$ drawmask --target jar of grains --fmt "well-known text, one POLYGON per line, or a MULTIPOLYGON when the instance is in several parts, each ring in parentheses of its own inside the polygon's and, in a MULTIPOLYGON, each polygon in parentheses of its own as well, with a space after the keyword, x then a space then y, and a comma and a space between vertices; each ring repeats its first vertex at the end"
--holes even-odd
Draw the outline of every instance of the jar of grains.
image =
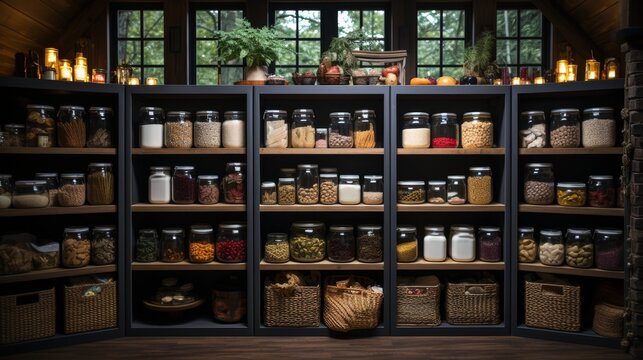
POLYGON ((380 175, 364 175, 364 181, 362 195, 362 202, 367 205, 378 205, 383 204, 383 177, 380 175))
POLYGON ((478 254, 479 260, 489 262, 496 262, 502 260, 502 241, 501 232, 499 227, 480 227, 478 231, 478 237, 477 241, 478 249, 478 254))
POLYGON ((175 166, 172 178, 172 202, 178 204, 191 204, 195 202, 195 187, 194 166, 175 166))
POLYGON ((103 265, 114 264, 116 261, 117 233, 115 226, 108 225, 106 226, 96 226, 92 229, 91 248, 91 260, 94 265, 103 265))
POLYGON ((431 133, 432 131, 431 147, 436 148, 457 148, 459 145, 459 127, 456 114, 452 113, 436 113, 431 116, 431 133))
POLYGON ((614 207, 616 203, 616 190, 614 186, 613 176, 609 175, 590 175, 587 188, 588 192, 588 200, 589 206, 596 207, 614 207))
POLYGON ((535 262, 538 256, 538 244, 535 239, 533 227, 519 227, 518 230, 519 238, 518 236, 519 252, 519 261, 523 263, 530 263, 535 262))
POLYGON ((345 205, 352 205, 359 204, 361 199, 361 192, 360 179, 359 175, 339 175, 338 196, 338 200, 340 204, 345 205))
POLYGON ((468 200, 470 204, 479 205, 483 205, 490 204, 493 199, 493 195, 492 176, 490 167, 471 167, 469 170, 469 175, 467 179, 468 200))
POLYGON ((136 241, 136 245, 135 260, 138 262, 151 262, 158 261, 159 257, 159 241, 158 236, 156 230, 152 229, 140 229, 138 233, 138 237, 136 241))
POLYGON ((171 184, 170 167, 162 166, 152 166, 150 169, 150 175, 148 179, 148 201, 153 204, 166 204, 171 202, 171 184))
POLYGON ((290 138, 291 146, 294 148, 315 148, 315 121, 314 123, 315 116, 312 109, 295 109, 292 115, 291 134, 290 138))
POLYGON ((521 148, 544 148, 547 144, 547 126, 544 111, 525 111, 520 114, 520 132, 521 148))
POLYGON ((81 206, 85 204, 86 194, 85 175, 81 173, 64 173, 60 175, 60 187, 58 190, 58 206, 68 207, 81 206))
POLYGON ((594 234, 596 265, 598 269, 617 271, 623 271, 624 267, 623 231, 619 229, 606 229, 596 229, 594 234))
POLYGON ((556 266, 562 265, 564 261, 565 250, 563 242, 562 232, 559 230, 544 229, 540 231, 539 248, 539 259, 542 264, 556 266))
POLYGON ((584 206, 586 202, 586 186, 584 183, 572 182, 559 182, 557 185, 557 201, 558 205, 567 206, 572 206, 577 207, 584 206))
POLYGON ((454 205, 458 205, 465 204, 467 200, 467 192, 465 180, 465 176, 461 175, 452 175, 447 177, 447 203, 454 205))
POLYGON ((397 200, 398 204, 419 204, 424 203, 426 198, 425 185, 424 181, 397 181, 397 200))
POLYGON ((329 229, 327 240, 327 248, 328 260, 334 262, 350 262, 355 260, 355 246, 354 227, 347 225, 331 225, 329 229))
POLYGON ((264 261, 271 263, 284 263, 289 261, 290 257, 290 253, 288 239, 288 235, 285 233, 268 233, 266 242, 264 246, 264 261))
POLYGON ((96 147, 101 148, 113 146, 112 141, 113 117, 113 112, 111 108, 107 107, 90 107, 89 112, 89 116, 87 138, 87 147, 96 147))
POLYGON ((224 114, 224 118, 222 126, 222 143, 224 148, 244 148, 246 143, 246 133, 245 129, 246 111, 226 111, 224 114))
POLYGON ((158 107, 141 107, 139 110, 139 146, 142 148, 163 148, 164 137, 163 135, 165 118, 163 109, 158 107))
POLYGON ((47 187, 47 182, 43 180, 28 180, 26 181, 16 181, 14 186, 12 199, 11 201, 14 208, 40 208, 47 207, 49 203, 49 197, 47 187))
POLYGON ((427 191, 428 202, 434 204, 444 204, 447 200, 446 181, 428 181, 428 193, 427 191))
POLYGON ((460 262, 468 262, 476 260, 476 241, 474 231, 474 227, 469 225, 452 225, 450 229, 450 244, 449 253, 452 260, 460 262))
MULTIPOLYGON (((13 186, 12 185, 12 175, 8 174, 0 174, 0 209, 5 209, 11 207, 13 186)), ((51 201, 48 202, 51 203, 51 201)))
POLYGON ((563 148, 580 147, 581 135, 578 109, 557 109, 551 111, 550 140, 551 146, 554 148, 563 148))
POLYGON ((111 205, 114 201, 114 178, 112 170, 112 163, 90 163, 88 167, 87 184, 87 202, 91 205, 111 205))
POLYGON ((47 187, 49 195, 49 202, 48 206, 58 206, 57 199, 58 189, 60 186, 57 173, 35 173, 35 180, 42 180, 47 182, 47 187))
POLYGON ((354 130, 355 148, 374 148, 376 145, 376 132, 375 111, 371 110, 358 110, 353 113, 354 123, 354 130))
POLYGON ((189 260, 193 263, 206 263, 214 261, 215 254, 214 235, 212 226, 206 225, 194 225, 190 227, 189 248, 189 260))
POLYGON ((229 263, 238 263, 247 261, 246 260, 247 228, 246 223, 221 223, 219 226, 216 244, 216 256, 218 261, 229 263))
POLYGON ((26 120, 26 127, 25 142, 27 147, 50 147, 55 145, 56 141, 56 124, 54 107, 45 105, 35 105, 31 104, 26 106, 27 117, 26 120))
POLYGON ((264 133, 265 134, 264 141, 264 146, 267 148, 288 148, 288 140, 289 126, 287 120, 287 112, 284 110, 265 110, 263 117, 265 126, 264 133))
POLYGON ((524 199, 527 204, 540 205, 547 205, 552 203, 555 198, 555 189, 553 166, 551 163, 527 163, 525 166, 525 180, 523 192, 524 192, 524 199))
POLYGON ((330 122, 328 138, 328 148, 353 148, 353 126, 351 116, 351 114, 347 112, 335 112, 330 114, 330 122))
POLYGON ((297 189, 297 203, 302 204, 316 204, 319 200, 319 182, 318 165, 314 164, 298 164, 297 189))
POLYGON ((491 148, 493 145, 493 123, 491 119, 491 114, 487 112, 468 112, 463 115, 463 120, 461 128, 461 139, 463 148, 491 148))
POLYGON ((277 204, 277 190, 275 182, 269 181, 271 182, 261 182, 261 205, 273 205, 277 204))
POLYGON ((81 106, 60 106, 58 113, 57 131, 58 137, 58 145, 61 147, 68 147, 81 148, 86 146, 86 136, 85 109, 81 106))
POLYGON ((221 147, 221 131, 222 125, 217 111, 211 110, 196 111, 196 116, 194 124, 194 147, 199 148, 217 148, 221 147))
POLYGON ((245 179, 246 163, 234 162, 226 164, 226 174, 224 177, 222 182, 225 202, 231 204, 245 204, 246 200, 246 184, 245 179))
POLYGON ((278 205, 294 205, 296 202, 296 193, 295 178, 291 177, 280 177, 279 179, 277 196, 278 194, 278 205))
POLYGON ((326 128, 316 128, 315 131, 315 148, 328 148, 328 129, 326 128))
POLYGON ((89 265, 91 257, 90 250, 91 246, 89 238, 89 227, 66 227, 64 231, 62 246, 62 266, 70 268, 77 268, 89 265))
POLYGON ((437 262, 441 262, 446 260, 447 252, 447 239, 444 233, 444 226, 438 225, 427 225, 423 227, 425 232, 424 241, 424 249, 423 256, 426 261, 437 262))
POLYGON ((219 175, 200 175, 197 177, 197 181, 198 189, 197 187, 198 201, 199 203, 208 205, 215 204, 219 202, 220 193, 219 188, 219 175))
POLYGON ((383 261, 383 240, 382 225, 359 225, 357 228, 357 261, 370 263, 383 261))
POLYGON ((185 233, 183 229, 177 228, 168 228, 162 230, 162 234, 160 248, 160 261, 174 263, 185 260, 185 233))
POLYGON ((607 107, 601 107, 597 108, 591 108, 583 110, 582 133, 582 141, 583 147, 589 148, 608 147, 613 147, 615 144, 616 123, 614 117, 614 109, 607 107))
POLYGON ((290 243, 290 253, 292 260, 300 262, 315 262, 323 260, 326 253, 325 230, 324 224, 320 222, 295 222, 291 224, 290 243))
POLYGON ((571 228, 567 230, 566 237, 565 251, 566 255, 566 263, 568 266, 580 268, 588 268, 593 265, 594 255, 594 246, 591 229, 575 229, 571 228))
POLYGON ((320 203, 326 205, 330 205, 338 203, 338 177, 337 173, 321 173, 320 176, 320 203))
POLYGON ((396 253, 398 262, 413 262, 417 260, 418 254, 418 244, 416 227, 409 225, 399 225, 397 228, 397 236, 396 253))
POLYGON ((427 148, 430 146, 431 132, 428 122, 429 114, 424 112, 412 112, 404 114, 404 123, 402 133, 402 148, 427 148))
POLYGON ((6 136, 6 146, 11 147, 25 147, 25 126, 21 124, 5 124, 4 128, 6 136))
POLYGON ((191 148, 193 144, 193 124, 191 112, 183 111, 171 111, 167 113, 164 126, 164 143, 166 148, 191 148))

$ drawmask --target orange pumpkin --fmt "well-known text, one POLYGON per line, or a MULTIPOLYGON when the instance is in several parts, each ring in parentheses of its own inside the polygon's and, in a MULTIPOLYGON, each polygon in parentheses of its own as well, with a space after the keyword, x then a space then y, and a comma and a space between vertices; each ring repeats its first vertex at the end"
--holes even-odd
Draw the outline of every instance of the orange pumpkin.
POLYGON ((437 85, 457 85, 457 83, 455 79, 453 77, 449 76, 442 76, 437 79, 437 85))
POLYGON ((425 78, 421 78, 415 77, 410 80, 410 85, 429 85, 431 84, 429 80, 425 78))

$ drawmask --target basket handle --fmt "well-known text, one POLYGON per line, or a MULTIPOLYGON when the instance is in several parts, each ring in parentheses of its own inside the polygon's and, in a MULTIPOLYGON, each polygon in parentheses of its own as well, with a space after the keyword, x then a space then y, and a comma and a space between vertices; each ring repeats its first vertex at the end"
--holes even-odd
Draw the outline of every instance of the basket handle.
POLYGON ((540 289, 542 294, 548 296, 562 296, 564 292, 564 289, 562 285, 548 284, 541 284, 541 289, 540 289))
POLYGON ((37 303, 40 301, 40 295, 37 291, 33 293, 25 294, 17 296, 16 296, 15 300, 16 302, 16 306, 20 306, 32 304, 37 303))
POLYGON ((465 293, 465 295, 470 296, 468 295, 472 296, 487 295, 488 293, 483 287, 476 285, 468 285, 464 287, 465 293))

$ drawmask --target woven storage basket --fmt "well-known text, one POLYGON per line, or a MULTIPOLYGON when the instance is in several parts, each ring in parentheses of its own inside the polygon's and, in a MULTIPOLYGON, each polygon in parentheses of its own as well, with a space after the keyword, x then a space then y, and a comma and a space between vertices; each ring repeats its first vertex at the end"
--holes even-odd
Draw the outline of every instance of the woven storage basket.
MULTIPOLYGON (((340 288, 335 285, 337 281, 346 280, 346 276, 327 277, 324 294, 324 310, 323 314, 324 322, 329 329, 334 331, 345 332, 361 329, 372 329, 378 326, 384 294, 366 290, 346 288, 340 288)), ((358 282, 363 286, 375 285, 375 282, 365 277, 358 277, 356 276, 351 278, 358 282)))
POLYGON ((623 308, 606 303, 601 303, 594 306, 594 316, 592 329, 599 335, 609 337, 619 338, 623 336, 624 321, 623 323, 624 312, 623 308))
POLYGON ((14 343, 29 340, 53 336, 55 335, 56 316, 55 305, 55 290, 52 288, 46 290, 10 295, 0 296, 0 344, 14 343))
POLYGON ((117 327, 117 282, 110 282, 110 283, 88 284, 65 286, 64 291, 64 313, 65 317, 64 332, 68 334, 115 327, 117 327), (92 296, 83 296, 86 290, 94 286, 101 287, 101 291, 92 296))
POLYGON ((580 331, 581 326, 580 319, 581 313, 580 286, 567 285, 551 283, 525 281, 525 324, 530 327, 544 328, 565 331, 580 331))
POLYGON ((433 285, 419 285, 397 286, 397 325, 403 325, 439 326, 441 322, 440 311, 440 283, 433 285))
POLYGON ((266 284, 264 287, 264 320, 265 326, 272 327, 319 327, 320 323, 320 310, 321 306, 320 285, 310 286, 297 286, 291 289, 284 289, 274 288, 266 284))
POLYGON ((498 284, 494 282, 492 283, 448 283, 446 293, 446 316, 448 324, 498 324, 500 321, 498 288, 498 284))

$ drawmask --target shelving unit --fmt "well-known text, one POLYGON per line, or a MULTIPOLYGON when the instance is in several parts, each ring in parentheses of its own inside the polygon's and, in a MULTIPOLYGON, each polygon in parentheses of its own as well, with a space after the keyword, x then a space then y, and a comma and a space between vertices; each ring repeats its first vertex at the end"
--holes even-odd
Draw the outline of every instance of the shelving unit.
POLYGON ((83 205, 85 206, 73 207, 51 207, 28 209, 16 209, 12 208, 6 209, 0 209, 0 217, 20 217, 43 216, 68 215, 93 214, 117 213, 117 205, 83 205))
POLYGON ((448 259, 442 262, 429 262, 420 257, 419 259, 414 262, 398 262, 397 266, 398 270, 502 270, 506 267, 505 262, 487 262, 476 260, 478 261, 466 262, 458 262, 448 259))
POLYGON ((197 204, 158 204, 136 203, 131 205, 132 212, 139 213, 164 213, 187 212, 243 212, 247 212, 247 206, 243 204, 232 204, 220 203, 211 205, 197 204))
POLYGON ((610 208, 580 207, 574 207, 555 205, 542 205, 520 204, 518 210, 522 213, 558 214, 581 215, 607 216, 622 217, 624 216, 624 208, 610 208))
POLYGON ((42 270, 38 270, 27 273, 0 276, 0 285, 24 282, 28 282, 38 280, 64 278, 97 274, 112 273, 117 271, 117 267, 114 263, 113 265, 90 265, 80 268, 55 268, 42 270))
POLYGON ((374 212, 384 212, 385 208, 384 205, 367 205, 363 204, 351 205, 342 205, 338 204, 330 205, 301 205, 298 204, 294 205, 260 205, 259 210, 261 212, 311 212, 315 213, 320 212, 363 212, 367 213, 374 212))
POLYGON ((269 263, 261 260, 259 267, 260 270, 357 270, 384 270, 384 262, 370 263, 366 263, 355 261, 344 263, 330 262, 332 261, 324 260, 319 262, 309 263, 303 263, 291 261, 284 263, 269 263))
POLYGON ((624 271, 611 271, 594 268, 589 268, 585 269, 581 268, 576 268, 568 266, 550 266, 539 263, 519 263, 518 267, 519 271, 523 271, 545 273, 559 274, 564 275, 581 276, 603 278, 620 279, 624 279, 624 271))

